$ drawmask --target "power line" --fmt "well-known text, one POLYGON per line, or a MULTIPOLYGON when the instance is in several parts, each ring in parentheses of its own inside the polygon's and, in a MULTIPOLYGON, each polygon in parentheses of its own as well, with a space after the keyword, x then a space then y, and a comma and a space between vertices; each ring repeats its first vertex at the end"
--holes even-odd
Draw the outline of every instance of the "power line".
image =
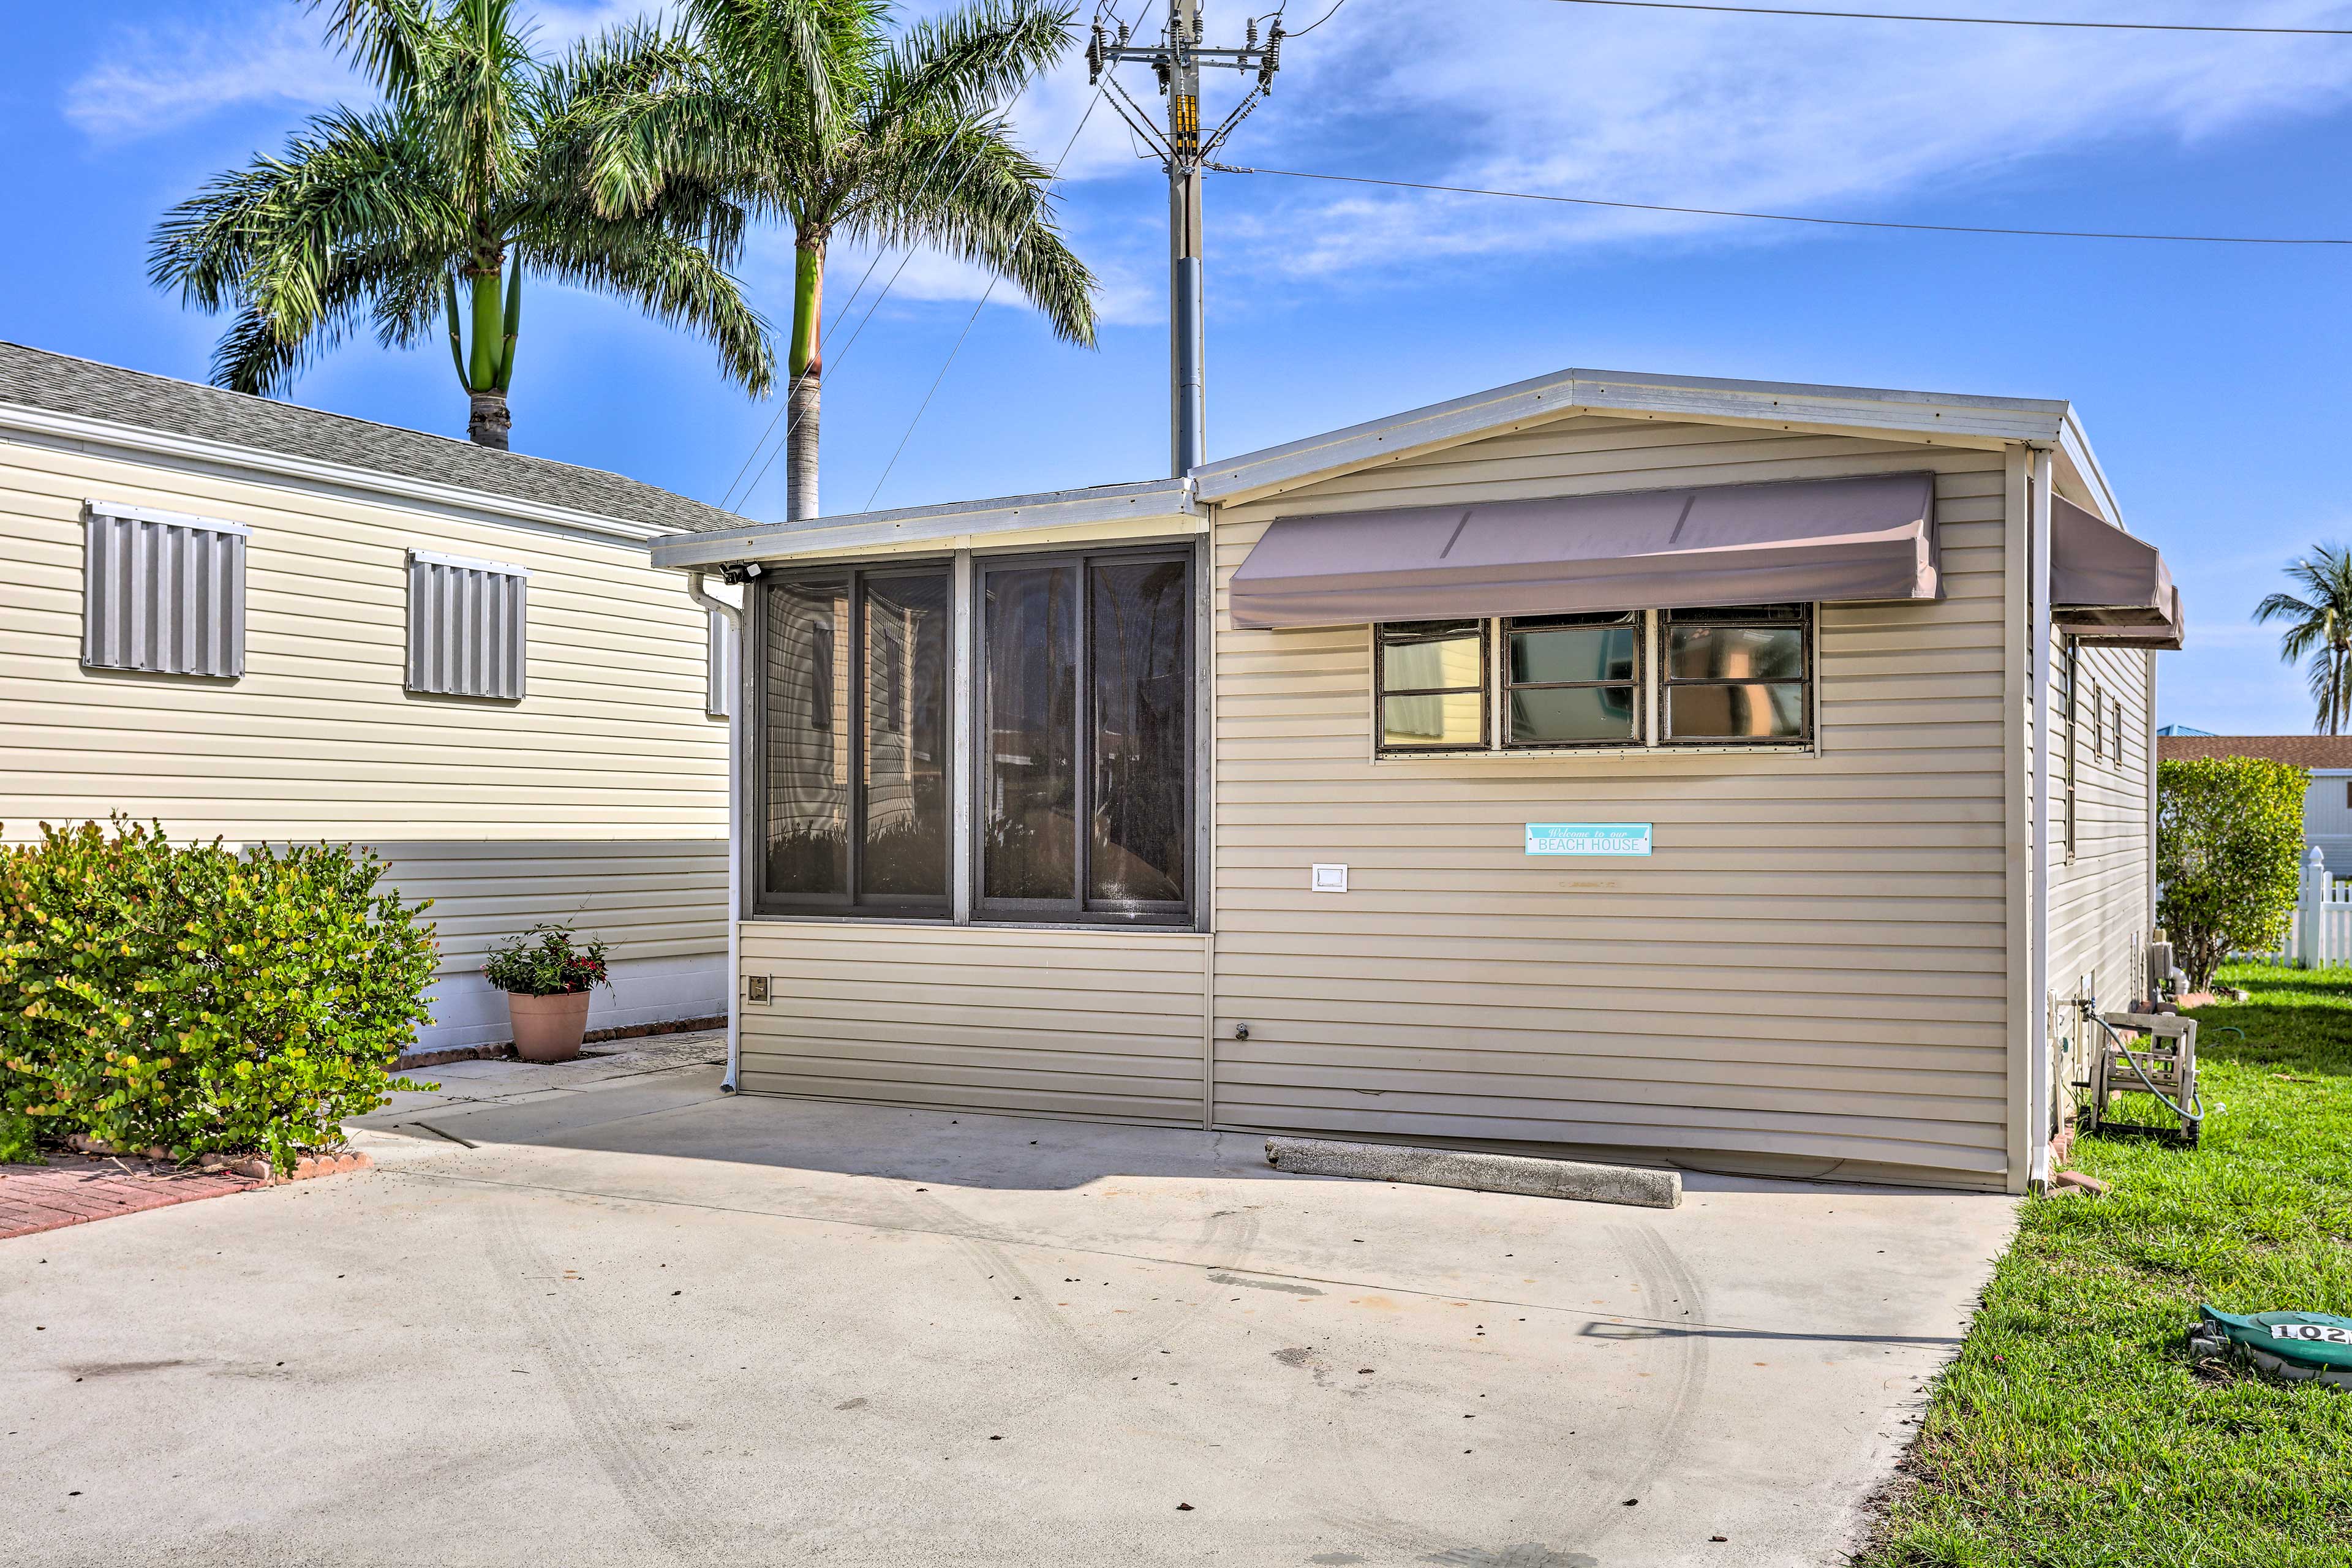
MULTIPOLYGON (((919 406, 916 412, 872 490, 864 510, 871 512, 880 491, 943 381, 955 358, 991 297, 999 279, 992 276, 919 406)), ((1097 105, 1102 100, 1103 91, 1098 86, 1048 178, 1049 183, 1066 162, 1097 105)))
POLYGON ((2352 246, 2352 238, 2231 236, 2063 230, 1866 220, 1647 204, 1261 167, 1246 167, 1218 163, 1207 165, 1222 173, 1281 175, 1287 177, 1607 208, 1843 227, 2036 237, 2287 247, 2352 246))
POLYGON ((1286 36, 1296 38, 1310 33, 1327 22, 1346 4, 1348 0, 1337 0, 1326 13, 1313 23, 1286 36))
POLYGON ((2352 37, 2352 28, 2340 28, 2128 22, 1919 14, 1898 14, 1712 4, 1693 0, 1555 0, 1555 3, 1610 5, 1622 7, 1765 16, 2094 30, 2281 36, 2352 37))

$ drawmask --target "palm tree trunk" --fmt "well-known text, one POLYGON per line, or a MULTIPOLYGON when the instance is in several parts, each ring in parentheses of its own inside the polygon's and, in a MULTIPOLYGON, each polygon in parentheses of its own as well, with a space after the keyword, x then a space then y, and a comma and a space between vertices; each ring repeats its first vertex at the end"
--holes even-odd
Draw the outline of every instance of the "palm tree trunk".
POLYGON ((500 287, 500 267, 495 259, 478 258, 467 272, 470 292, 472 339, 466 376, 472 405, 467 434, 472 442, 503 451, 509 448, 510 415, 500 373, 506 352, 506 321, 500 287))
POLYGON ((803 238, 797 244, 792 342, 788 366, 791 374, 786 452, 786 520, 794 521, 819 516, 818 470, 820 429, 822 288, 825 245, 824 238, 803 238))
POLYGON ((470 392, 471 406, 467 436, 473 443, 503 451, 509 448, 510 416, 506 391, 493 389, 470 392))

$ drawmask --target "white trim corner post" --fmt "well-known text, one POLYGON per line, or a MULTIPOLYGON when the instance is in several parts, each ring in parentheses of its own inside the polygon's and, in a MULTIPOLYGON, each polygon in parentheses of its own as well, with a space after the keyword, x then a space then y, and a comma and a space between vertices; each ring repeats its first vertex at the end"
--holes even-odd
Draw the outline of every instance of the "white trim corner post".
POLYGON ((2029 1190, 2041 1193, 2049 1182, 2055 1092, 2051 1036, 2051 822, 2052 782, 2051 708, 2053 681, 2051 584, 2053 453, 2048 447, 2033 447, 2030 453, 2029 516, 2030 624, 2028 672, 2032 684, 2032 841, 2029 942, 2029 1020, 2027 1174, 2029 1190))
POLYGON ((728 712, 727 809, 728 813, 728 883, 726 918, 726 952, 730 991, 727 1013, 727 1059, 722 1089, 731 1094, 739 1085, 743 980, 741 976, 740 941, 743 917, 741 828, 743 816, 741 789, 746 692, 750 688, 743 609, 707 593, 705 571, 697 567, 687 572, 687 592, 693 602, 725 619, 735 632, 739 679, 728 712))

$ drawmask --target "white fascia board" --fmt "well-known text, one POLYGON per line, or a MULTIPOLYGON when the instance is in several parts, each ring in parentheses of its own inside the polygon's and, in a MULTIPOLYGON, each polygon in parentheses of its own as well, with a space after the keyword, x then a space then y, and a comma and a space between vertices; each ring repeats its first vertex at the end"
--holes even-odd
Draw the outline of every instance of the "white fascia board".
POLYGON ((640 522, 262 449, 15 405, 0 404, 0 431, 16 431, 53 445, 114 449, 134 458, 153 458, 239 477, 287 480, 358 498, 412 503, 471 520, 594 536, 604 541, 641 544, 681 531, 671 526, 640 522))
POLYGON ((411 549, 407 554, 412 562, 518 577, 527 579, 532 574, 529 569, 519 565, 476 558, 411 549))
POLYGON ((2069 409, 2063 402, 1572 369, 1210 464, 1196 470, 1197 496, 1203 501, 1226 502, 1405 456, 1578 415, 1602 414, 1875 435, 1891 438, 1991 447, 2016 441, 2051 443, 2057 440, 2069 409))
POLYGON ((184 527, 216 533, 249 537, 252 531, 247 524, 195 515, 90 498, 85 503, 90 515, 184 527))
POLYGON ((2075 410, 2069 405, 2057 440, 2055 458, 2061 493, 2072 489, 2079 493, 2073 498, 2115 527, 2129 531, 2114 492, 2093 450, 2075 410))
POLYGON ((943 505, 845 515, 719 531, 673 535, 652 544, 652 561, 656 567, 692 568, 848 553, 899 551, 913 547, 961 548, 997 537, 1163 519, 1189 519, 1196 515, 1189 482, 1173 479, 943 505))

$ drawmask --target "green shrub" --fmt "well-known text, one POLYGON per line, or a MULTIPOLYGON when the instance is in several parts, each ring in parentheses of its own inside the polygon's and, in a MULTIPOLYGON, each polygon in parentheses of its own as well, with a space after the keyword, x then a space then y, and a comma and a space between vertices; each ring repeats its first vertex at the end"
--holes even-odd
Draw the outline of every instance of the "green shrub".
POLYGON ((89 822, 64 831, 44 825, 41 843, 0 848, 0 1142, 18 1149, 75 1131, 120 1147, 165 1146, 182 1158, 202 1152, 263 1152, 283 1171, 302 1149, 340 1144, 339 1120, 377 1108, 388 1089, 415 1087, 387 1073, 428 1014, 422 999, 436 965, 432 928, 393 893, 375 890, 384 865, 366 851, 325 844, 234 852, 217 842, 173 847, 160 828, 117 819, 110 833, 89 822))
POLYGON ((2233 757, 2160 762, 2158 771, 2156 873, 2160 890, 2158 919, 2167 931, 2191 990, 2208 990, 2218 966, 2231 952, 2273 951, 2283 941, 2299 893, 2307 773, 2268 758, 2233 757))
POLYGON ((605 944, 600 938, 578 939, 565 923, 541 922, 523 936, 511 939, 491 951, 483 971, 486 981, 497 990, 535 996, 577 994, 603 985, 610 989, 605 944))

